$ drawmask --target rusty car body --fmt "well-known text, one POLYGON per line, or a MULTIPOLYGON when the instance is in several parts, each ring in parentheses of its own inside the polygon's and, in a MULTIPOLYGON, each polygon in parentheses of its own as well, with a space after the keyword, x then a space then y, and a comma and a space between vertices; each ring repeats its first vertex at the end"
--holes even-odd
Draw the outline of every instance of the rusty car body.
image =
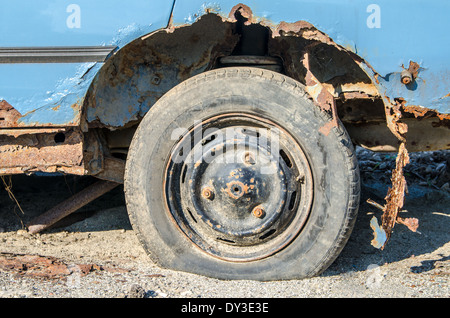
POLYGON ((450 70, 448 63, 450 48, 448 38, 449 22, 445 15, 450 9, 450 3, 438 1, 322 1, 294 0, 282 1, 250 0, 244 3, 226 0, 207 2, 196 0, 153 1, 135 0, 125 2, 115 1, 34 1, 19 0, 0 4, 0 175, 55 173, 93 176, 101 180, 95 191, 89 190, 72 200, 73 204, 64 203, 31 225, 29 231, 36 233, 117 185, 123 183, 127 153, 136 128, 153 105, 172 88, 192 77, 207 71, 232 66, 247 66, 264 68, 283 74, 303 84, 307 93, 320 110, 330 115, 332 120, 320 130, 325 135, 341 121, 354 143, 374 151, 398 152, 397 167, 393 172, 392 185, 387 197, 381 226, 388 238, 395 223, 407 224, 413 230, 417 225, 414 220, 398 218, 397 213, 402 208, 405 184, 402 169, 408 162, 408 152, 450 149, 450 70))

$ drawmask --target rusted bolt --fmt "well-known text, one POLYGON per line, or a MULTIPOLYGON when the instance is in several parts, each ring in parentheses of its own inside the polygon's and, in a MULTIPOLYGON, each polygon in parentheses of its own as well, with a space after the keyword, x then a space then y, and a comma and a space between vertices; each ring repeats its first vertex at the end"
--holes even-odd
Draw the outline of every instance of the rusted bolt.
POLYGON ((212 191, 213 190, 207 187, 202 190, 202 195, 205 199, 212 200, 214 196, 214 192, 212 191))
POLYGON ((407 70, 403 70, 401 73, 401 82, 406 85, 410 84, 413 80, 413 77, 411 73, 407 70))
POLYGON ((252 212, 254 216, 258 218, 262 218, 264 215, 264 209, 263 211, 262 207, 258 206, 259 207, 255 207, 252 212))

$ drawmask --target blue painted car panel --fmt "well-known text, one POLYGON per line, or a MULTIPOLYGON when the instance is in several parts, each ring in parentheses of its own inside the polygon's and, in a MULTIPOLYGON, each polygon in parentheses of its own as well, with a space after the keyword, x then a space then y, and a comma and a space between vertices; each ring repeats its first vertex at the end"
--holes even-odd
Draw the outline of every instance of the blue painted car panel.
MULTIPOLYGON (((117 0, 101 1, 77 0, 75 7, 73 1, 48 0, 44 1, 18 0, 8 2, 3 0, 0 5, 0 47, 82 46, 99 45, 114 45, 120 48, 139 37, 167 26, 173 6, 173 1, 145 1, 141 0, 121 1, 117 0), (79 12, 79 25, 76 18, 79 12)), ((80 105, 92 80, 103 63, 71 63, 69 64, 0 64, 0 98, 7 101, 24 116, 18 123, 23 126, 39 126, 79 124, 80 108, 73 108, 74 103, 80 105)))
POLYGON ((1 46, 79 46, 110 44, 115 44, 122 46, 133 39, 149 32, 166 26, 168 22, 173 5, 173 1, 157 1, 135 0, 124 1, 118 0, 99 1, 81 0, 72 1, 62 0, 17 0, 13 1, 2 1, 0 5, 0 26, 2 31, 1 46))
MULTIPOLYGON (((292 22, 303 20, 309 22, 332 38, 334 42, 362 57, 370 66, 361 65, 375 83, 380 93, 392 99, 402 97, 408 105, 415 105, 430 108, 444 114, 449 114, 450 71, 446 60, 450 52, 450 43, 448 39, 449 22, 445 15, 450 10, 450 3, 436 0, 428 1, 393 1, 380 0, 375 4, 368 0, 326 0, 321 1, 303 0, 272 1, 264 0, 248 0, 245 4, 251 8, 256 21, 274 29, 281 21, 292 22), (400 74, 410 61, 416 61, 420 66, 419 74, 414 86, 406 86, 400 83, 400 74)), ((117 45, 119 50, 134 39, 167 26, 172 16, 172 27, 180 27, 191 24, 207 12, 214 12, 226 18, 237 1, 221 1, 207 2, 200 0, 152 1, 137 0, 129 1, 98 1, 78 0, 75 5, 70 1, 43 1, 20 0, 12 2, 1 2, 0 12, 1 47, 21 46, 92 45, 117 45)), ((78 125, 82 103, 87 91, 103 63, 86 63, 82 64, 50 64, 0 65, 0 98, 7 101, 24 116, 20 120, 21 126, 78 125)))

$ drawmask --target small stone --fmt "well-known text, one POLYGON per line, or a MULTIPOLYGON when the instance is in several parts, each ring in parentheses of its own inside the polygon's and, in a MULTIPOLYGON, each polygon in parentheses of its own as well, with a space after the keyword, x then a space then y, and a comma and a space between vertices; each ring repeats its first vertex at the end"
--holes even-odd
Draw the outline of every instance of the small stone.
POLYGON ((169 295, 163 292, 158 290, 157 293, 157 295, 161 296, 161 297, 165 298, 169 295))
POLYGON ((126 296, 128 298, 145 298, 146 294, 145 290, 140 286, 136 284, 132 284, 129 290, 129 291, 126 296))
POLYGON ((27 236, 30 234, 25 230, 21 229, 17 231, 16 234, 20 236, 27 236))

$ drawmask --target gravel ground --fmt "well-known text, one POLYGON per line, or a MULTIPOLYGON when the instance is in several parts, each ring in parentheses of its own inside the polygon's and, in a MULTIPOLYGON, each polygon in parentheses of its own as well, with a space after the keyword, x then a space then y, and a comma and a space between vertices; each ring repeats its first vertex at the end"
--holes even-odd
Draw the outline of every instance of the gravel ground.
POLYGON ((390 170, 395 164, 395 154, 380 154, 358 149, 361 170, 362 192, 360 211, 352 236, 340 256, 321 276, 309 279, 288 281, 260 282, 247 280, 225 281, 159 268, 148 259, 138 242, 129 222, 124 203, 123 188, 119 187, 61 222, 57 227, 35 235, 30 235, 23 227, 29 220, 50 208, 91 182, 90 178, 64 177, 36 177, 16 176, 12 178, 12 190, 23 212, 13 202, 4 188, 0 188, 0 298, 230 298, 333 298, 338 297, 367 298, 378 297, 411 298, 448 298, 450 281, 450 233, 449 152, 447 151, 411 154, 411 164, 404 169, 409 186, 409 194, 406 198, 405 216, 419 218, 419 232, 412 232, 402 225, 396 225, 390 241, 382 252, 370 245, 373 235, 369 222, 374 215, 380 218, 382 212, 365 202, 369 198, 382 204, 389 185, 390 170))

